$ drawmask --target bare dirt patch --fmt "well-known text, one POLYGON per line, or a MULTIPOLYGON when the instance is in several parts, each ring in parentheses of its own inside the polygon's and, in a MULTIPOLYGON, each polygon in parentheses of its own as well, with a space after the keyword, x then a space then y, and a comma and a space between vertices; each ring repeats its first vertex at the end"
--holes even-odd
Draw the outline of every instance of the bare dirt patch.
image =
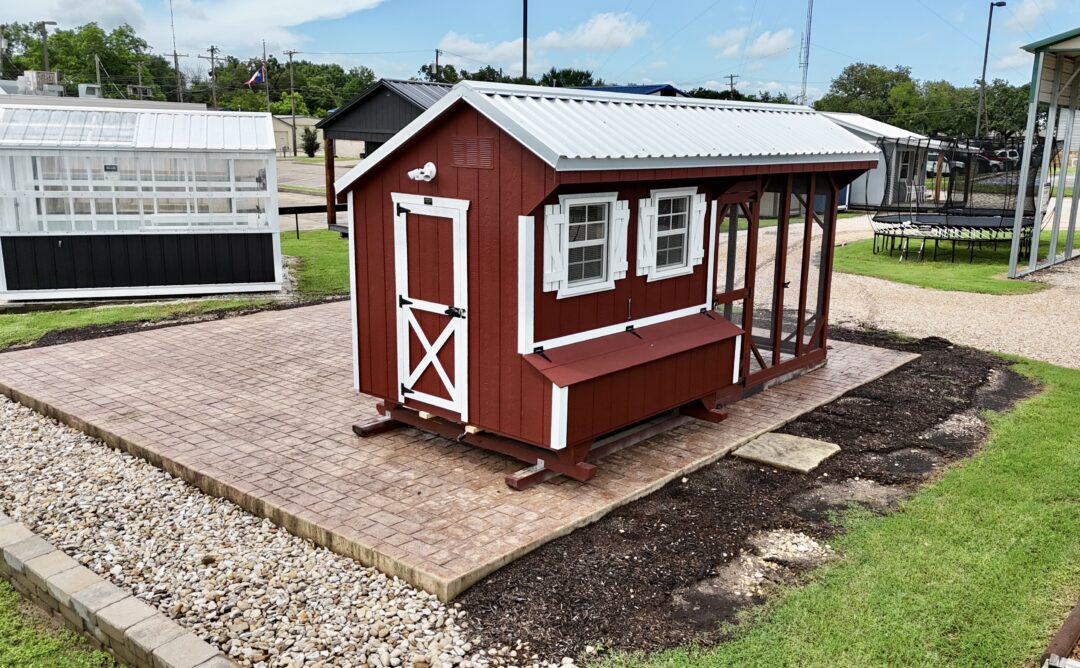
POLYGON ((834 523, 835 513, 854 503, 882 513, 893 507, 939 469, 976 451, 986 433, 977 411, 988 408, 1003 410, 1037 388, 1009 370, 1001 358, 934 338, 904 342, 882 332, 837 331, 833 338, 921 353, 921 358, 792 422, 779 431, 833 442, 843 449, 808 476, 729 458, 703 469, 523 557, 474 586, 459 599, 475 631, 490 644, 525 642, 545 656, 578 656, 591 646, 624 651, 652 651, 689 642, 712 643, 723 640, 721 624, 734 620, 739 610, 764 600, 775 583, 796 581, 802 571, 828 556, 827 540, 841 529, 834 523), (769 536, 794 545, 800 541, 814 559, 786 559, 769 546, 769 536))

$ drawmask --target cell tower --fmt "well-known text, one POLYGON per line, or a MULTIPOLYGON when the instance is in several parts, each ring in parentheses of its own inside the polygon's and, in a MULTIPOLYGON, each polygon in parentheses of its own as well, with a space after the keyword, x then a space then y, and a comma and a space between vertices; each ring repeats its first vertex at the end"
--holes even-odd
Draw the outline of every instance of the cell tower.
POLYGON ((798 102, 805 105, 807 101, 807 93, 806 95, 809 62, 811 33, 813 13, 813 0, 808 0, 807 14, 805 27, 801 43, 799 66, 801 71, 801 87, 798 102))

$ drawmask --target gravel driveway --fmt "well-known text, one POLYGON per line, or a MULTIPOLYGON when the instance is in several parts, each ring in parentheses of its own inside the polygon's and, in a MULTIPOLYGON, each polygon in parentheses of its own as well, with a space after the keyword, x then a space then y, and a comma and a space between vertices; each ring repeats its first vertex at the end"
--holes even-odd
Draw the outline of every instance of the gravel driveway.
POLYGON ((226 501, 205 494, 149 464, 0 396, 0 510, 39 534, 96 573, 129 590, 245 666, 360 666, 416 668, 535 663, 519 648, 484 651, 471 643, 462 611, 406 584, 296 537, 226 501))

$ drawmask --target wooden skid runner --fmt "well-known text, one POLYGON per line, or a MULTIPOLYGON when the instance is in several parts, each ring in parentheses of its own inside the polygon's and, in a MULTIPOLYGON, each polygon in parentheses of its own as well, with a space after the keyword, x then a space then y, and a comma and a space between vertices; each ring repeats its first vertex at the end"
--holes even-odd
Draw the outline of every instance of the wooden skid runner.
POLYGON ((379 403, 377 407, 380 417, 353 426, 354 434, 366 438, 404 426, 408 426, 499 453, 529 464, 527 468, 506 475, 505 483, 513 489, 524 490, 561 475, 583 482, 587 481, 595 475, 597 468, 595 462, 603 457, 636 444, 695 419, 718 422, 726 417, 724 413, 709 409, 701 404, 689 405, 681 409, 668 412, 601 439, 571 446, 561 450, 550 450, 514 440, 468 429, 452 421, 436 416, 425 414, 397 405, 379 403))

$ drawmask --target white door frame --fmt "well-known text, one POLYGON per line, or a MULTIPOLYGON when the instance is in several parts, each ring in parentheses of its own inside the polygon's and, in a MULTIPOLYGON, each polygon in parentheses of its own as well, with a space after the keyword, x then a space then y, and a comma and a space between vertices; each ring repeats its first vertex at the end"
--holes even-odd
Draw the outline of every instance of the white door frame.
POLYGON ((403 403, 409 398, 459 414, 462 422, 468 421, 468 304, 467 211, 471 202, 464 200, 399 193, 391 193, 394 219, 394 230, 396 301, 398 400, 403 403), (452 220, 454 304, 440 304, 409 296, 407 217, 408 213, 452 220), (412 312, 418 310, 446 315, 450 309, 456 309, 460 315, 451 316, 445 328, 433 340, 429 341, 412 312), (410 388, 428 367, 434 368, 451 398, 447 399, 410 388), (452 335, 454 340, 454 377, 452 382, 436 356, 452 335), (410 360, 409 333, 415 333, 425 352, 420 360, 410 360))

